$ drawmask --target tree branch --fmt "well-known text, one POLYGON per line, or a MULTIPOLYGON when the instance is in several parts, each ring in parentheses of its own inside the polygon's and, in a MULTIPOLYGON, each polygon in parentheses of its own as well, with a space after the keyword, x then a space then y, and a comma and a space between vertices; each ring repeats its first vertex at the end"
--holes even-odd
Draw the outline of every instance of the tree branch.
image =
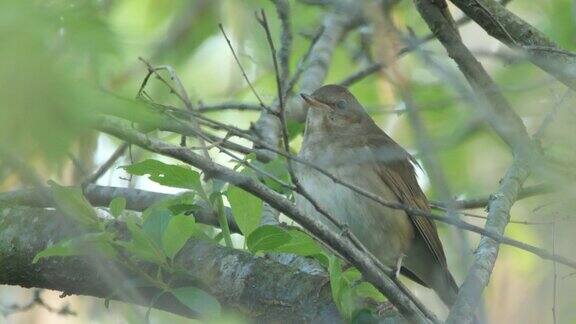
MULTIPOLYGON (((448 316, 447 323, 471 323, 474 319, 474 312, 478 305, 484 289, 488 283, 498 255, 499 247, 499 243, 489 237, 483 236, 474 254, 474 262, 469 270, 465 280, 460 289, 457 299, 448 316)), ((529 175, 529 170, 527 166, 516 159, 502 180, 500 188, 489 205, 489 213, 485 228, 487 230, 502 235, 509 221, 510 215, 510 210, 518 195, 523 183, 529 175)))
POLYGON ((576 89, 576 54, 565 50, 558 47, 558 45, 546 37, 543 33, 514 14, 502 5, 493 0, 449 0, 478 24, 492 36, 514 49, 519 49, 525 52, 533 63, 572 89, 576 89))
MULTIPOLYGON (((200 240, 190 240, 175 261, 189 271, 187 275, 168 278, 178 286, 199 285, 217 298, 228 310, 237 312, 254 322, 343 322, 332 300, 330 289, 325 277, 307 274, 286 266, 237 250, 227 248, 200 240)), ((114 268, 123 279, 132 280, 138 276, 118 264, 108 263, 103 271, 103 265, 95 265, 92 257, 50 257, 32 265, 33 257, 48 245, 74 235, 65 230, 67 220, 55 211, 35 208, 18 207, 1 209, 0 219, 3 229, 0 233, 0 283, 25 287, 34 287, 58 290, 68 294, 87 295, 102 298, 110 297, 121 287, 126 292, 111 298, 148 307, 159 291, 151 288, 137 289, 134 294, 127 293, 130 287, 112 276, 114 268)), ((195 316, 169 294, 164 294, 153 307, 188 317, 195 316)), ((384 315, 396 321, 401 320, 394 310, 384 315)), ((126 235, 119 224, 120 235, 126 235)))

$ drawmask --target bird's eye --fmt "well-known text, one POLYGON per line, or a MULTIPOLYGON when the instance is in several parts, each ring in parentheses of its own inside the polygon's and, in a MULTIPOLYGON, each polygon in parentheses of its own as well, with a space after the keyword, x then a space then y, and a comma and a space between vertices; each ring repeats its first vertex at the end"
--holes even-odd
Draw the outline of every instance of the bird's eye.
POLYGON ((345 100, 343 99, 338 100, 335 104, 335 105, 338 109, 343 110, 345 109, 347 104, 345 100))

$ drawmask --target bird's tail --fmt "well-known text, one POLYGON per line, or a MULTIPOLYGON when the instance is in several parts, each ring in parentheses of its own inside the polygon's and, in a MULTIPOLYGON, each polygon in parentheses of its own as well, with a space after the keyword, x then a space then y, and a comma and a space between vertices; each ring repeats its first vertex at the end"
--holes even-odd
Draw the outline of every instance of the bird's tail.
POLYGON ((456 300, 459 288, 450 272, 446 270, 445 274, 441 280, 435 281, 438 283, 432 287, 436 292, 444 304, 449 308, 453 305, 456 300))

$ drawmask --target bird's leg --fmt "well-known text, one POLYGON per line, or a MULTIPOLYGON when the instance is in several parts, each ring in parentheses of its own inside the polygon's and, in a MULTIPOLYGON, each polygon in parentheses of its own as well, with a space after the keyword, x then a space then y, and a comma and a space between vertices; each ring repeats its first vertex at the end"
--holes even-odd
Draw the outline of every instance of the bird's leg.
POLYGON ((397 260, 396 264, 396 268, 394 274, 395 278, 399 278, 400 272, 402 265, 403 258, 407 255, 401 253, 397 260))

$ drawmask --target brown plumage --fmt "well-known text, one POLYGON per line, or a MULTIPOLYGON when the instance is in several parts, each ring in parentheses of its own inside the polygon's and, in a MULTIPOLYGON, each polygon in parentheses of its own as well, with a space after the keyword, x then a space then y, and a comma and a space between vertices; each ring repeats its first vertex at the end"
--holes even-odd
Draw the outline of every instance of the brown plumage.
MULTIPOLYGON (((305 159, 323 168, 341 179, 379 195, 386 200, 399 202, 425 211, 429 210, 428 201, 417 182, 413 165, 414 159, 377 126, 361 105, 347 89, 336 85, 327 85, 318 89, 310 96, 302 94, 309 107, 305 134, 300 156, 305 159)), ((363 242, 370 251, 384 263, 394 268, 399 257, 404 254, 401 272, 418 283, 434 289, 446 305, 452 305, 457 294, 457 286, 447 267, 446 258, 434 223, 428 218, 408 214, 402 210, 388 208, 333 182, 313 169, 301 166, 296 169, 299 180, 316 201, 342 222, 347 224, 352 232, 363 242)), ((305 198, 297 196, 296 202, 302 208, 329 223, 305 198)))

